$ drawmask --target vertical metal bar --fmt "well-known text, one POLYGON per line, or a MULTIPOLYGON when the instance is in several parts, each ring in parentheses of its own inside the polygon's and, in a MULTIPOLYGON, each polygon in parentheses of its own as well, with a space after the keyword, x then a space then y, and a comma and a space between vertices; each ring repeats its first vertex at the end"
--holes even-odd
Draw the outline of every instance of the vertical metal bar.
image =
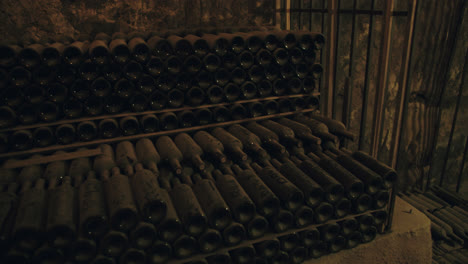
POLYGON ((468 71, 468 51, 465 55, 465 61, 463 69, 462 76, 459 88, 459 93, 458 93, 456 106, 449 137, 448 145, 446 151, 442 169, 441 177, 439 182, 439 186, 442 186, 445 177, 445 173, 450 152, 451 145, 453 140, 453 136, 455 128, 461 101, 461 100, 463 93, 463 89, 465 82, 466 74, 468 71))
MULTIPOLYGON (((352 109, 353 86, 353 58, 354 50, 355 34, 356 14, 357 0, 353 0, 352 19, 351 37, 349 61, 348 82, 346 94, 347 94, 349 98, 345 98, 346 102, 346 107, 347 108, 343 107, 343 111, 342 120, 345 126, 349 128, 352 109)), ((347 146, 348 141, 345 141, 345 146, 347 146)))
POLYGON ((404 115, 407 109, 407 100, 409 93, 408 84, 409 86, 409 74, 411 63, 411 56, 413 47, 413 43, 415 22, 416 12, 418 5, 418 0, 412 0, 409 12, 410 15, 408 21, 408 30, 406 38, 406 47, 402 58, 403 64, 400 74, 402 77, 400 80, 399 84, 401 95, 398 108, 396 114, 396 120, 397 124, 394 126, 393 137, 392 142, 393 142, 391 151, 392 155, 391 163, 393 168, 396 168, 398 155, 400 148, 401 137, 403 128, 403 125, 406 121, 406 115, 404 115))
POLYGON ((286 28, 284 29, 288 30, 292 29, 290 28, 291 24, 291 15, 290 17, 291 10, 290 12, 291 8, 291 0, 286 0, 286 28))
POLYGON ((465 164, 468 151, 468 135, 465 140, 465 146, 462 159, 459 173, 456 188, 456 192, 458 193, 460 189, 462 177, 463 176, 464 166, 465 164))
MULTIPOLYGON (((341 1, 339 0, 335 0, 338 2, 336 6, 337 12, 335 13, 336 15, 336 25, 335 34, 336 34, 335 41, 334 50, 333 71, 333 83, 336 87, 336 79, 337 67, 338 55, 337 57, 338 52, 339 32, 340 15, 338 11, 339 11, 341 6, 341 1)), ((337 89, 334 87, 332 97, 333 97, 332 108, 332 117, 336 119, 336 105, 337 89)))
POLYGON ((388 66, 392 26, 392 18, 393 0, 387 0, 384 12, 384 31, 382 37, 382 48, 379 57, 379 79, 378 84, 376 87, 376 100, 375 111, 373 122, 372 144, 371 147, 370 154, 375 157, 377 155, 380 142, 380 137, 382 125, 382 120, 384 108, 384 103, 385 95, 388 73, 388 66))
POLYGON ((373 39, 373 19, 374 15, 373 15, 375 4, 375 0, 372 0, 371 5, 371 13, 369 19, 369 25, 367 49, 366 56, 365 77, 363 91, 363 96, 361 116, 360 130, 358 146, 359 150, 363 150, 363 145, 365 134, 365 126, 367 118, 368 99, 369 79, 370 62, 371 52, 371 47, 373 39))
POLYGON ((328 0, 329 27, 328 34, 328 43, 327 47, 328 51, 328 55, 325 59, 327 62, 326 70, 326 74, 325 89, 327 93, 325 103, 325 111, 324 115, 331 117, 333 109, 334 80, 334 67, 333 63, 335 60, 335 45, 337 44, 335 40, 335 29, 337 21, 337 15, 336 2, 339 0, 328 0))

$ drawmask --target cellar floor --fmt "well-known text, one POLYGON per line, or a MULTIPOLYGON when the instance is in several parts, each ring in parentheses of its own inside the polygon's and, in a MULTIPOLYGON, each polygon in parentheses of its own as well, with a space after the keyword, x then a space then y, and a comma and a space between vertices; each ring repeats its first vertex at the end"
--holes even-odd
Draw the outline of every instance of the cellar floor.
POLYGON ((337 253, 319 258, 306 261, 305 264, 344 264, 342 263, 351 264, 357 263, 362 264, 404 264, 402 263, 415 264, 432 263, 432 242, 430 230, 430 220, 423 214, 415 208, 400 198, 396 196, 393 224, 391 232, 383 235, 378 235, 375 240, 370 243, 361 245, 351 250, 344 250, 337 253))

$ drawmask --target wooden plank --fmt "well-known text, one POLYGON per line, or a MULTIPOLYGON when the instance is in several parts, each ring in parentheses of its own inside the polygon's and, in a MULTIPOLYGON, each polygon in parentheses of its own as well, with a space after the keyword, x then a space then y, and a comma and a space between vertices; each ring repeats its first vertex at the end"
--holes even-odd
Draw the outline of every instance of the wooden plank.
POLYGON ((32 149, 23 151, 12 152, 0 154, 0 159, 10 158, 30 155, 48 152, 52 152, 62 150, 73 149, 98 145, 103 144, 108 144, 128 140, 136 140, 142 138, 154 137, 166 135, 169 135, 186 132, 190 132, 198 130, 202 130, 216 127, 221 126, 225 126, 247 122, 252 121, 257 121, 286 116, 295 114, 300 113, 305 113, 317 111, 314 109, 304 109, 302 110, 282 113, 238 120, 210 124, 201 126, 197 126, 172 130, 168 131, 161 131, 150 133, 127 136, 105 139, 100 139, 92 141, 84 142, 79 142, 66 145, 57 145, 41 148, 32 149))
POLYGON ((34 165, 50 163, 49 162, 70 160, 79 158, 96 156, 102 154, 100 147, 95 149, 81 150, 73 152, 64 153, 45 156, 39 157, 30 158, 23 160, 8 160, 3 164, 3 168, 9 169, 18 168, 34 165))
POLYGON ((286 24, 285 28, 286 30, 290 30, 291 28, 291 15, 290 11, 291 7, 291 0, 286 0, 286 8, 287 10, 285 14, 286 18, 286 24))
POLYGON ((337 17, 337 0, 328 0, 328 19, 329 25, 327 46, 328 54, 327 58, 325 58, 326 62, 325 81, 325 89, 327 94, 324 97, 324 115, 328 117, 332 117, 333 108, 334 82, 334 75, 335 65, 334 65, 336 53, 336 44, 337 44, 335 39, 336 35, 337 17))
POLYGON ((399 85, 401 91, 401 95, 398 106, 396 116, 396 123, 397 123, 394 127, 393 137, 392 142, 393 142, 391 152, 391 164, 393 168, 396 168, 398 157, 397 159, 400 148, 401 136, 403 128, 403 125, 406 120, 404 113, 406 112, 407 106, 407 102, 409 94, 409 90, 408 86, 409 82, 409 74, 411 62, 411 56, 412 52, 416 12, 417 8, 417 0, 412 0, 409 12, 410 12, 410 16, 408 20, 408 26, 409 26, 406 37, 406 47, 402 59, 403 63, 403 67, 401 69, 400 76, 402 76, 400 80, 399 85))
MULTIPOLYGON (((229 103, 209 104, 198 106, 191 107, 187 106, 181 108, 177 108, 139 112, 130 112, 111 115, 103 115, 91 117, 86 117, 75 119, 59 120, 61 121, 46 123, 41 123, 30 125, 19 126, 3 129, 0 130, 0 133, 22 130, 35 129, 35 128, 47 126, 48 127, 56 126, 64 124, 80 123, 86 121, 91 121, 107 119, 113 119, 125 117, 130 116, 140 116, 150 114, 160 114, 168 112, 178 112, 188 110, 193 110, 205 108, 210 108, 222 106, 229 106, 235 104, 241 104, 255 102, 259 102, 269 100, 274 100, 290 98, 305 97, 311 94, 297 94, 295 95, 273 96, 262 98, 257 98, 245 100, 240 100, 235 102, 229 103)), ((317 92, 311 95, 315 96, 321 95, 317 92)))
POLYGON ((384 108, 384 103, 387 79, 388 75, 388 66, 390 46, 391 36, 392 22, 392 18, 391 13, 393 6, 393 0, 388 0, 385 7, 384 24, 384 32, 382 36, 382 47, 379 58, 379 78, 378 83, 376 89, 376 103, 374 111, 373 127, 372 140, 370 154, 375 157, 377 156, 379 146, 382 127, 382 119, 384 108))

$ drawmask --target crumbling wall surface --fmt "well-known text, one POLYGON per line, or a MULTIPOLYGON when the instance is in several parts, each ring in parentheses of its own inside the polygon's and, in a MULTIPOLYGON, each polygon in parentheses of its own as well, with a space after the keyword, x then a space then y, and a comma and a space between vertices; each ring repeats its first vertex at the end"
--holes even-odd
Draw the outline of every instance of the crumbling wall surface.
POLYGON ((254 1, 244 0, 79 0, 1 0, 0 5, 0 35, 5 40, 18 40, 23 42, 40 41, 61 36, 76 37, 83 33, 92 35, 98 32, 112 33, 118 31, 126 32, 135 30, 144 31, 156 31, 160 30, 203 27, 223 27, 269 25, 273 25, 274 6, 275 2, 271 0, 258 0, 254 1))

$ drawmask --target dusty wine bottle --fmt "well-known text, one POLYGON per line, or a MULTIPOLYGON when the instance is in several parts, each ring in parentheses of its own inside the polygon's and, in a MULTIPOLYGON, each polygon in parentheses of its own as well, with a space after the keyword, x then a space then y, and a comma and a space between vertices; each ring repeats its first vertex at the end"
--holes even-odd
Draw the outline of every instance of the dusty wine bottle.
POLYGON ((273 132, 265 127, 255 122, 249 122, 244 126, 248 129, 254 134, 259 137, 264 145, 271 150, 276 151, 280 153, 285 153, 285 147, 280 144, 278 135, 273 132))
POLYGON ((219 126, 218 128, 212 129, 211 134, 215 137, 222 143, 226 150, 235 160, 243 161, 247 160, 247 156, 243 151, 243 145, 241 141, 228 132, 219 126))
POLYGON ((273 229, 276 233, 280 233, 288 230, 293 227, 294 223, 294 215, 289 211, 282 209, 280 209, 277 215, 272 218, 271 221, 271 225, 273 229))
POLYGON ((109 49, 113 60, 119 64, 125 64, 130 58, 130 51, 125 40, 126 39, 118 38, 117 39, 113 39, 109 44, 109 49))
POLYGON ((346 198, 342 198, 334 204, 334 216, 339 219, 342 218, 350 213, 351 211, 352 204, 350 200, 346 198))
POLYGON ((115 258, 116 258, 122 255, 129 245, 128 238, 126 234, 122 232, 118 231, 110 230, 112 231, 107 232, 105 236, 100 240, 100 247, 99 251, 103 254, 110 257, 115 258))
POLYGON ((224 147, 222 143, 217 139, 207 132, 205 131, 198 131, 194 136, 193 138, 196 142, 203 150, 205 152, 215 158, 218 162, 222 163, 226 162, 226 157, 224 154, 224 147))
POLYGON ((219 248, 222 244, 222 240, 223 240, 219 231, 218 230, 207 228, 198 238, 198 247, 201 252, 206 253, 212 252, 219 248))
POLYGON ((172 254, 172 248, 170 244, 166 242, 160 240, 156 240, 151 247, 147 250, 148 262, 151 264, 160 264, 167 263, 167 261, 171 258, 172 254))
POLYGON ((45 218, 46 206, 46 199, 47 193, 45 189, 45 183, 44 179, 38 179, 32 189, 32 182, 28 181, 23 184, 21 188, 21 197, 19 201, 15 223, 13 229, 13 240, 15 245, 20 249, 30 251, 37 249, 41 245, 44 238, 43 230, 45 218))
POLYGON ((35 129, 33 133, 33 137, 34 145, 37 147, 43 147, 48 146, 54 143, 55 139, 53 130, 49 127, 40 127, 36 129, 35 129))
POLYGON ((238 245, 241 241, 245 239, 246 233, 244 226, 239 223, 235 222, 233 222, 223 230, 222 235, 224 239, 224 243, 229 246, 238 245))
POLYGON ((312 135, 312 131, 306 126, 300 123, 299 123, 287 118, 281 118, 277 121, 284 126, 291 128, 294 132, 295 135, 301 139, 313 144, 320 144, 321 142, 320 138, 316 137, 317 136, 312 135))
POLYGON ((161 157, 165 162, 169 163, 176 174, 181 174, 182 172, 182 167, 180 163, 182 161, 183 157, 182 153, 181 152, 177 147, 170 137, 166 136, 161 136, 163 137, 160 137, 156 140, 155 145, 161 157))
POLYGON ((99 122, 99 125, 98 125, 101 137, 106 138, 111 138, 116 137, 119 133, 119 127, 117 121, 114 119, 104 119, 99 122))
POLYGON ((247 81, 248 82, 244 82, 240 88, 242 92, 243 97, 246 99, 250 99, 254 98, 257 94, 257 87, 253 82, 247 81))
POLYGON ((224 88, 224 93, 225 97, 228 102, 232 102, 237 101, 241 94, 241 90, 236 84, 232 83, 228 83, 224 88))
POLYGON ((15 150, 19 150, 19 151, 28 149, 32 147, 33 141, 33 136, 31 132, 26 130, 18 130, 13 133, 10 140, 12 146, 15 150))
POLYGON ((357 151, 352 154, 353 158, 354 158, 363 164, 377 173, 383 178, 383 182, 382 186, 387 189, 391 188, 393 185, 397 178, 397 174, 394 169, 391 168, 376 159, 365 153, 361 151, 357 151))
POLYGON ((261 257, 269 259, 275 256, 280 249, 280 243, 278 239, 270 239, 272 240, 268 240, 260 242, 254 245, 257 255, 261 256, 261 257))
MULTIPOLYGON (((57 160, 59 161, 53 161, 51 162, 47 165, 43 175, 42 176, 48 183, 48 189, 53 189, 58 185, 60 181, 62 181, 68 170, 68 163, 65 161, 57 160)), ((65 154, 65 152, 63 151, 58 151, 54 153, 54 155, 58 155, 65 154)), ((72 183, 67 183, 70 184, 72 183)))
POLYGON ((83 62, 80 65, 78 70, 81 78, 87 81, 92 81, 98 77, 98 73, 99 74, 97 65, 93 63, 90 59, 88 59, 83 62))
POLYGON ((157 166, 160 162, 161 158, 159 154, 153 144, 152 141, 147 138, 143 138, 136 142, 136 155, 138 159, 139 163, 140 162, 147 168, 154 173, 157 174, 159 173, 157 166))
POLYGON ((169 42, 172 47, 172 48, 177 56, 181 57, 185 57, 193 53, 193 48, 189 41, 176 35, 171 35, 167 37, 167 41, 169 42))
POLYGON ((159 120, 156 115, 152 114, 147 114, 140 118, 140 121, 142 132, 146 133, 150 133, 154 132, 159 131, 159 120))
POLYGON ((172 112, 169 112, 165 113, 160 116, 159 117, 160 122, 160 126, 162 130, 173 130, 178 128, 179 122, 177 116, 172 112))
POLYGON ((260 146, 261 142, 260 138, 256 135, 250 132, 249 130, 242 126, 238 124, 234 125, 233 125, 228 128, 229 133, 233 135, 239 139, 242 143, 242 145, 246 147, 246 150, 250 151, 256 154, 259 158, 264 159, 268 159, 268 153, 260 146))
POLYGON ((90 141, 96 138, 98 133, 96 124, 92 121, 86 121, 79 123, 77 127, 77 135, 80 141, 90 141))
POLYGON ((32 74, 32 78, 33 82, 37 83, 38 85, 45 86, 52 82, 56 79, 56 69, 48 66, 42 65, 33 70, 32 74))
POLYGON ((112 94, 104 99, 104 106, 103 106, 107 113, 112 114, 116 114, 120 112, 123 109, 124 105, 124 98, 123 98, 116 94, 112 94))
POLYGON ((50 246, 46 244, 35 250, 32 256, 32 262, 35 263, 63 263, 65 259, 63 252, 58 248, 50 246))
MULTIPOLYGON (((102 113, 104 108, 104 104, 102 98, 101 98, 94 96, 89 96, 84 103, 84 109, 87 115, 94 116, 96 116, 102 113)), ((107 109, 107 104, 106 107, 107 109)))
POLYGON ((20 88, 25 87, 29 84, 30 84, 32 76, 31 72, 25 68, 20 66, 16 66, 9 71, 9 78, 13 87, 17 87, 20 88))
POLYGON ((231 105, 229 109, 231 113, 231 116, 233 120, 240 120, 244 119, 248 117, 248 112, 246 108, 241 104, 236 103, 232 105, 231 105))
POLYGON ((208 221, 211 227, 218 230, 222 230, 232 222, 231 214, 230 210, 228 206, 219 192, 215 185, 213 181, 205 178, 201 178, 200 174, 194 174, 192 177, 194 182, 193 189, 194 192, 197 197, 199 202, 202 207, 208 218, 208 221))
POLYGON ((159 36, 153 36, 149 39, 148 39, 147 43, 151 50, 153 55, 158 57, 165 58, 169 56, 169 55, 173 53, 173 49, 171 45, 166 39, 162 38, 159 36))
POLYGON ((140 130, 139 123, 136 117, 134 116, 128 116, 121 119, 120 118, 119 124, 123 135, 128 136, 138 134, 139 130, 140 130))
MULTIPOLYGON (((249 112, 251 117, 259 117, 264 115, 265 114, 265 110, 262 103, 258 102, 251 102, 253 103, 249 103, 248 106, 249 112)), ((260 94, 260 91, 259 92, 260 94)))
POLYGON ((175 177, 171 179, 173 187, 170 193, 173 201, 178 214, 179 214, 183 224, 184 224, 187 234, 197 236, 204 232, 207 226, 207 218, 198 200, 193 192, 191 187, 186 184, 180 183, 179 179, 175 177))
POLYGON ((236 175, 236 179, 242 186, 245 191, 255 204, 257 209, 260 214, 270 217, 276 215, 279 209, 279 202, 278 198, 271 190, 259 177, 253 170, 243 170, 237 165, 233 165, 232 168, 236 175))
POLYGON ((285 145, 294 145, 298 147, 302 147, 302 142, 296 138, 295 139, 295 134, 293 130, 292 129, 288 127, 271 120, 267 120, 260 122, 261 125, 272 131, 277 134, 280 139, 280 142, 284 142, 285 145))
POLYGON ((94 95, 98 97, 105 97, 109 95, 111 93, 112 89, 111 83, 109 81, 102 77, 97 77, 91 84, 91 90, 94 95))
POLYGON ((223 106, 217 106, 219 107, 215 107, 212 112, 213 114, 213 119, 214 121, 219 123, 223 122, 227 122, 231 120, 230 112, 229 109, 223 106))
POLYGON ((103 65, 108 63, 109 57, 109 48, 107 45, 107 40, 96 39, 90 44, 89 49, 89 56, 93 62, 99 65, 103 65))
POLYGON ((153 224, 141 221, 137 225, 130 233, 129 236, 131 243, 134 247, 140 249, 145 250, 151 247, 157 238, 157 232, 155 227, 153 224))
POLYGON ((125 174, 131 176, 135 173, 133 167, 138 161, 135 151, 135 149, 132 143, 128 141, 121 141, 121 142, 117 144, 115 154, 115 161, 118 167, 123 170, 125 174))
POLYGON ((205 166, 205 165, 201 157, 203 155, 203 151, 201 147, 197 145, 195 141, 186 133, 180 133, 175 137, 174 141, 177 147, 181 152, 183 154, 183 158, 186 160, 191 162, 193 166, 200 170, 200 171, 204 170, 205 166))
POLYGON ((298 115, 293 118, 294 120, 303 124, 309 127, 313 134, 323 139, 329 140, 334 142, 338 142, 338 140, 336 136, 330 133, 329 132, 328 127, 323 123, 313 119, 308 118, 302 115, 298 115))
POLYGON ((73 98, 70 98, 63 103, 62 108, 63 113, 65 118, 72 119, 77 118, 81 116, 83 111, 83 107, 82 103, 78 100, 73 98))
POLYGON ((141 63, 142 63, 146 62, 149 57, 150 57, 151 53, 150 49, 144 39, 140 37, 135 37, 130 40, 128 44, 129 49, 131 53, 131 56, 137 61, 141 63))
POLYGON ((186 258, 192 255, 196 252, 197 248, 197 243, 196 239, 192 236, 190 236, 183 234, 173 243, 173 252, 176 257, 181 259, 186 258))

